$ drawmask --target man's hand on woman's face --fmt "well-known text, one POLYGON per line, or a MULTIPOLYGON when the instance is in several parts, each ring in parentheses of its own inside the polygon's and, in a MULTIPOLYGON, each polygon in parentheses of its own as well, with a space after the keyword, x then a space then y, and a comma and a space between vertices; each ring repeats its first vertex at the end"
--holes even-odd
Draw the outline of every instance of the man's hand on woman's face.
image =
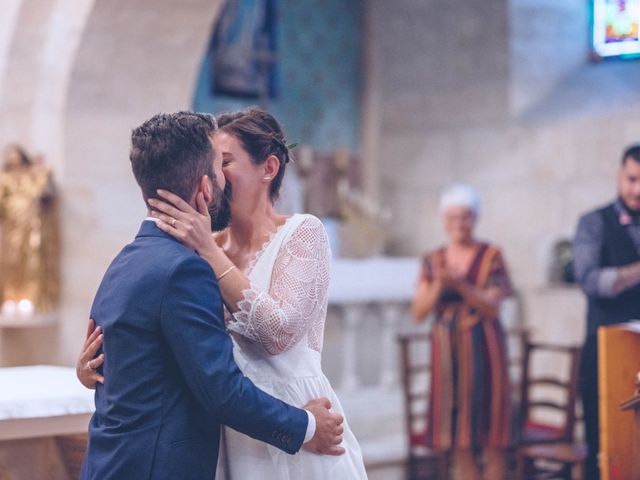
POLYGON ((213 238, 211 228, 211 218, 202 192, 197 194, 196 199, 198 210, 194 209, 191 205, 173 193, 159 190, 158 195, 163 199, 148 199, 149 204, 155 209, 150 215, 159 220, 158 227, 184 244, 198 252, 201 256, 205 256, 212 249, 219 248, 213 238))

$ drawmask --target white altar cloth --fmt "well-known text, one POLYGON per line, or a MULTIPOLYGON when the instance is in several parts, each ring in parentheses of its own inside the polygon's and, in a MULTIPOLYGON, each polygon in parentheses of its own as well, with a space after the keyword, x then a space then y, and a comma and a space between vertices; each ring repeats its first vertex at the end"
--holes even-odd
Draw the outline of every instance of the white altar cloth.
POLYGON ((342 304, 375 302, 379 303, 390 302, 406 303, 412 299, 417 282, 420 266, 420 258, 406 257, 376 257, 361 259, 338 258, 333 258, 331 270, 331 278, 328 295, 330 304, 342 304))
POLYGON ((0 368, 0 440, 71 434, 86 432, 88 421, 94 409, 93 390, 86 389, 77 381, 74 368, 51 366, 28 366, 22 367, 0 368))

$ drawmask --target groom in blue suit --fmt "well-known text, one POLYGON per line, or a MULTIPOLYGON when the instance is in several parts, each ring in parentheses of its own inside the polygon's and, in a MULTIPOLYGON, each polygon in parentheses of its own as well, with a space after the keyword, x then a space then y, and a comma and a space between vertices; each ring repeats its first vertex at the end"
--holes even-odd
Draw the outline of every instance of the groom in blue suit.
MULTIPOLYGON (((342 418, 328 411, 324 400, 313 400, 304 409, 295 408, 262 392, 243 376, 233 360, 231 340, 224 328, 222 301, 215 274, 207 263, 194 252, 158 229, 152 219, 146 219, 133 242, 121 251, 107 270, 95 298, 91 315, 104 334, 102 372, 104 384, 97 384, 95 396, 96 410, 89 425, 89 443, 80 478, 101 480, 180 479, 213 479, 216 471, 220 426, 224 424, 291 454, 296 453, 302 446, 318 453, 338 454, 342 430, 342 418)), ((133 131, 130 157, 133 171, 146 202, 159 188, 173 191, 194 206, 196 195, 203 195, 208 204, 215 227, 222 228, 229 222, 228 204, 222 192, 224 185, 220 159, 210 139, 217 126, 212 116, 189 112, 155 115, 133 131)))

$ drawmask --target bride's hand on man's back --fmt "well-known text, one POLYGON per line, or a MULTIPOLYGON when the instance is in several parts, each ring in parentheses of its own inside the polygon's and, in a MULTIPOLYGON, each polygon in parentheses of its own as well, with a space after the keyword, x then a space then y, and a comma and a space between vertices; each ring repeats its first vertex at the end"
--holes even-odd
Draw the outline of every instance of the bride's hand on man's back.
POLYGON ((104 352, 96 357, 96 355, 103 343, 103 335, 100 327, 95 327, 95 322, 91 319, 88 325, 85 341, 76 364, 76 373, 79 380, 86 388, 95 389, 96 383, 104 383, 104 378, 96 370, 104 361, 104 352))

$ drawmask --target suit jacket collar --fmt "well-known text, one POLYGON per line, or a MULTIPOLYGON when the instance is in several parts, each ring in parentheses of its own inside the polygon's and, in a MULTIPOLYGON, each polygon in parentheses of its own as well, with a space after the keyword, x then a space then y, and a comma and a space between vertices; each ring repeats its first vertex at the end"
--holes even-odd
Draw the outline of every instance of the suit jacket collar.
POLYGON ((154 237, 167 238, 172 240, 177 241, 175 238, 159 229, 154 221, 150 220, 146 220, 142 222, 142 223, 136 238, 143 237, 154 237))

